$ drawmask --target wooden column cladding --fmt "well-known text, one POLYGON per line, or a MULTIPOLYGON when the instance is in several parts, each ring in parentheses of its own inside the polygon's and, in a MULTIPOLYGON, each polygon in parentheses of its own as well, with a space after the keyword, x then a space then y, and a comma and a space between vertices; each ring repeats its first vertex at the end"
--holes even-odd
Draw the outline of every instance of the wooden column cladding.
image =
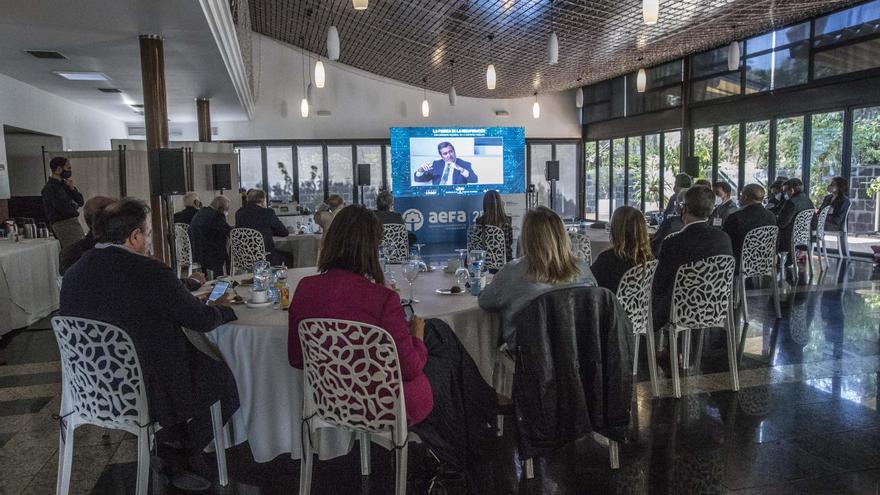
POLYGON ((198 98, 196 101, 197 108, 198 130, 199 142, 211 142, 212 138, 211 128, 210 107, 210 100, 203 98, 198 98))
MULTIPOLYGON (((154 151, 168 147, 168 126, 166 92, 165 84, 163 39, 155 35, 141 35, 139 39, 142 79, 145 123, 147 148, 149 153, 149 168, 154 169, 159 167, 154 151)), ((153 253, 156 258, 166 263, 172 261, 168 241, 171 237, 170 228, 167 219, 167 204, 156 189, 157 185, 151 183, 150 200, 153 235, 153 253)))

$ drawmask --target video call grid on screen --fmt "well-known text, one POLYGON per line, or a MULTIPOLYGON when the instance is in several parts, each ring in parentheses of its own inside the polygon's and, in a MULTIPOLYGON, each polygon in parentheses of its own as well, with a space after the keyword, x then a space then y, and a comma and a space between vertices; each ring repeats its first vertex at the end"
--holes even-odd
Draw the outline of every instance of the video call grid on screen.
POLYGON ((400 197, 439 196, 454 194, 481 194, 493 188, 503 194, 525 193, 525 143, 524 128, 510 127, 475 128, 446 127, 442 128, 391 128, 391 156, 393 195, 400 197), (444 144, 443 149, 437 149, 440 144, 444 144))

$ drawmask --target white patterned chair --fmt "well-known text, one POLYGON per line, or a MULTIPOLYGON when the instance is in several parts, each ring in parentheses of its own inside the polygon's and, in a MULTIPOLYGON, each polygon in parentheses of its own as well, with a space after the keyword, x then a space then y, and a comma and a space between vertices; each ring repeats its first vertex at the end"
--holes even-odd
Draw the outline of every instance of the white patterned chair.
POLYGON ((793 225, 792 232, 787 253, 791 258, 792 263, 794 270, 794 279, 796 282, 799 278, 799 272, 797 260, 797 247, 802 246, 806 247, 807 257, 807 264, 809 276, 811 279, 813 274, 812 261, 812 253, 811 226, 812 218, 814 213, 812 209, 808 209, 800 212, 796 216, 793 225))
MULTIPOLYGON (((77 427, 86 424, 129 432, 138 438, 138 462, 136 488, 136 495, 146 495, 150 468, 150 454, 154 440, 155 427, 149 415, 145 381, 134 345, 127 333, 115 326, 94 320, 72 317, 52 317, 52 324, 59 348, 62 371, 62 396, 60 414, 59 457, 56 494, 64 495, 68 494, 72 467, 74 432, 77 427)), ((225 444, 220 406, 218 401, 211 407, 220 485, 227 486, 225 444)))
POLYGON ((344 428, 357 433, 360 446, 362 476, 370 474, 370 440, 372 436, 390 440, 396 455, 395 495, 406 495, 408 435, 403 385, 396 346, 390 335, 382 328, 358 322, 334 319, 306 319, 299 323, 298 332, 303 352, 304 371, 303 429, 303 453, 301 461, 300 495, 310 494, 314 446, 318 430, 325 428, 344 428))
POLYGON ((481 240, 478 225, 474 224, 469 226, 467 230, 467 248, 468 252, 475 250, 485 250, 481 240))
POLYGON ((733 307, 732 300, 734 280, 735 261, 732 255, 717 255, 683 265, 677 269, 673 287, 670 317, 666 325, 669 335, 669 349, 673 379, 674 397, 681 398, 681 390, 678 365, 677 334, 684 331, 683 347, 682 351, 684 368, 688 367, 690 348, 690 331, 722 326, 727 332, 727 346, 732 390, 739 390, 736 353, 737 349, 736 331, 733 322, 733 307))
POLYGON ((740 262, 740 272, 737 276, 736 285, 736 299, 741 310, 744 321, 747 325, 749 319, 745 283, 746 278, 770 276, 772 280, 773 297, 776 319, 781 318, 781 313, 778 284, 774 277, 776 266, 777 247, 779 228, 775 226, 763 226, 748 231, 744 239, 740 262))
POLYGON ((589 264, 592 264, 591 253, 591 243, 590 239, 586 234, 577 232, 569 232, 569 236, 571 243, 573 254, 577 257, 584 260, 589 264))
POLYGON ((659 397, 659 390, 656 359, 655 353, 654 332, 651 314, 651 289, 658 262, 654 260, 642 266, 635 266, 626 271, 620 281, 616 295, 619 301, 624 308, 630 320, 634 331, 633 376, 638 374, 638 366, 640 337, 644 335, 646 339, 648 361, 652 392, 655 397, 659 397))
POLYGON ((507 263, 506 248, 506 242, 504 232, 502 228, 492 225, 476 225, 475 230, 485 251, 485 265, 487 269, 494 270, 500 270, 507 263))
POLYGON ((190 228, 188 224, 184 223, 174 223, 175 233, 175 248, 178 270, 182 276, 185 268, 187 271, 186 276, 192 276, 192 264, 193 264, 190 234, 190 228))
POLYGON ((395 224, 385 224, 383 227, 383 238, 382 243, 387 263, 396 264, 404 263, 408 257, 408 237, 405 225, 395 224))
POLYGON ((235 276, 238 272, 245 273, 252 271, 255 262, 267 259, 263 237, 261 233, 255 229, 236 227, 231 230, 230 237, 230 275, 235 276))
MULTIPOLYGON (((825 238, 825 223, 832 207, 829 205, 822 208, 819 212, 817 219, 817 226, 814 232, 815 244, 811 246, 809 255, 812 256, 813 248, 818 252, 820 264, 820 270, 828 269, 828 256, 825 238)), ((839 253, 842 253, 840 244, 838 239, 838 247, 839 253)))

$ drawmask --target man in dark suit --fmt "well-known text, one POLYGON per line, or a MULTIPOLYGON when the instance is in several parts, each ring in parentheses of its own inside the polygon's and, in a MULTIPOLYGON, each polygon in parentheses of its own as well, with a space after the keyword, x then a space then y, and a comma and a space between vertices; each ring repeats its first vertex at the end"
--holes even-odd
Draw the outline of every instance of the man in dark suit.
MULTIPOLYGON (((663 219, 656 232, 652 235, 650 243, 652 252, 655 257, 658 255, 663 241, 666 237, 681 230, 684 225, 679 212, 676 208, 671 215, 667 216, 663 219)), ((683 197, 689 188, 683 188, 670 200, 670 204, 676 204, 680 205, 683 201, 683 197)))
POLYGON ((215 277, 223 274, 224 268, 228 261, 228 253, 227 246, 228 238, 231 228, 226 219, 230 206, 229 199, 223 196, 216 196, 208 207, 201 208, 191 221, 192 251, 194 262, 201 264, 203 270, 210 271, 215 277))
MULTIPOLYGON (((376 201, 376 209, 374 213, 384 225, 393 224, 405 225, 402 215, 392 209, 394 199, 391 193, 387 191, 383 191, 378 194, 376 201)), ((412 232, 408 232, 408 241, 410 245, 418 243, 416 235, 412 232)))
POLYGON ((455 150, 452 144, 448 142, 441 142, 438 146, 438 151, 441 157, 441 160, 436 160, 431 163, 426 163, 419 167, 414 174, 414 181, 419 182, 430 182, 434 185, 448 185, 471 184, 478 182, 478 177, 473 171, 471 163, 457 158, 455 150))
POLYGON ((789 178, 780 176, 769 186, 769 195, 765 207, 775 215, 778 215, 785 201, 783 190, 783 185, 789 178))
POLYGON ((746 234, 755 228, 776 225, 776 216, 762 205, 764 197, 764 188, 757 184, 748 184, 743 189, 740 195, 741 207, 738 211, 731 213, 723 223, 722 230, 728 234, 731 240, 734 255, 737 261, 737 274, 739 271, 743 244, 746 234))
POLYGON ((202 206, 197 193, 190 191, 185 194, 183 198, 184 209, 175 213, 173 219, 175 223, 183 223, 189 225, 191 224, 192 219, 202 206))
MULTIPOLYGON (((778 243, 780 253, 789 251, 794 224, 797 214, 805 210, 815 210, 813 203, 805 192, 803 182, 797 178, 792 178, 783 183, 783 189, 786 199, 777 215, 777 224, 780 229, 778 243)), ((791 253, 786 260, 786 267, 791 264, 794 253, 791 253)))
POLYGON ((724 222, 730 214, 735 213, 738 209, 731 196, 732 190, 730 184, 724 181, 719 181, 714 184, 712 188, 716 197, 716 205, 708 220, 710 225, 718 228, 722 227, 724 222))
POLYGON ((143 372, 150 418, 162 427, 156 434, 159 455, 168 465, 167 473, 176 488, 188 490, 203 490, 211 487, 207 480, 186 470, 201 470, 205 464, 201 456, 202 449, 214 438, 209 407, 220 399, 224 419, 229 417, 240 406, 234 378, 227 365, 201 352, 188 339, 181 328, 205 333, 224 323, 237 319, 224 296, 217 305, 207 305, 192 295, 178 279, 172 268, 146 255, 152 229, 148 206, 140 200, 126 199, 110 204, 95 220, 95 235, 98 243, 66 272, 60 296, 60 314, 103 321, 121 328, 132 340, 143 372))
POLYGON ((675 176, 673 188, 674 194, 669 200, 663 212, 664 218, 675 215, 677 204, 678 206, 678 195, 681 190, 692 187, 692 179, 687 173, 680 173, 675 176))
POLYGON ((267 208, 266 201, 266 193, 261 189, 252 189, 247 192, 247 203, 235 213, 235 226, 257 230, 262 234, 266 251, 270 253, 268 260, 274 265, 279 265, 288 261, 286 253, 278 251, 275 247, 273 236, 288 237, 288 230, 276 215, 272 208, 267 208))
POLYGON ((672 291, 677 270, 683 265, 717 255, 733 255, 730 237, 720 229, 713 228, 706 222, 714 206, 714 194, 709 188, 698 186, 686 190, 683 203, 679 207, 684 226, 680 231, 667 237, 663 242, 658 257, 658 264, 653 285, 652 305, 655 331, 660 331, 668 321, 671 309, 672 291))

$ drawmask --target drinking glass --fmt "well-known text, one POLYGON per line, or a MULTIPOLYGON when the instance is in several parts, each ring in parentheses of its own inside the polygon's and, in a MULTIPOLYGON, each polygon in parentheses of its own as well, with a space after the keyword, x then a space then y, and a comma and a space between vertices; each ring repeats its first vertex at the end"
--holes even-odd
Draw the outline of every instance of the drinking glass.
POLYGON ((413 250, 413 254, 418 258, 420 268, 423 272, 428 270, 427 266, 422 257, 421 252, 421 248, 426 245, 423 243, 412 244, 413 250))
POLYGON ((459 255, 459 265, 455 272, 455 277, 458 283, 459 287, 464 288, 468 282, 469 274, 467 266, 467 249, 456 249, 456 251, 459 255))
POLYGON ((268 283, 270 275, 270 263, 266 260, 260 260, 255 262, 253 268, 254 290, 268 290, 268 283))
POLYGON ((410 303, 419 303, 414 297, 414 282, 418 277, 420 270, 419 259, 412 257, 404 264, 403 271, 404 277, 408 282, 410 290, 410 303))

